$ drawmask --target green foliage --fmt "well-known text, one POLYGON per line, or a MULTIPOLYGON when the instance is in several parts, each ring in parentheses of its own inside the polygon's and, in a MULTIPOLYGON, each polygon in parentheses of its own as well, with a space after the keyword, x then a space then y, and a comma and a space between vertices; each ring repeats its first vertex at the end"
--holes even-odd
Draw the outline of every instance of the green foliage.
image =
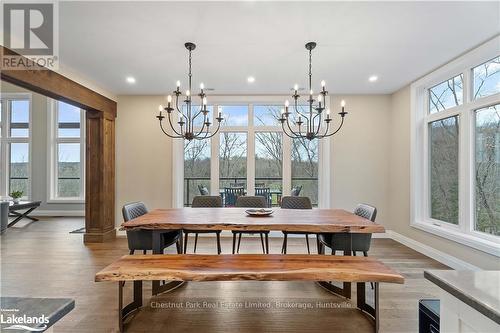
POLYGON ((23 195, 23 191, 14 191, 10 193, 10 196, 15 199, 18 199, 22 197, 23 195))

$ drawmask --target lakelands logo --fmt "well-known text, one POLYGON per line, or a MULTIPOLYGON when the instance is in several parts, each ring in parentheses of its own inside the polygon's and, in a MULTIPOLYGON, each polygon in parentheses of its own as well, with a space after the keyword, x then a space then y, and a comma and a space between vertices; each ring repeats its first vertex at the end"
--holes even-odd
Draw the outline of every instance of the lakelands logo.
POLYGON ((34 332, 40 332, 46 330, 48 326, 47 325, 49 322, 49 318, 44 315, 36 316, 30 316, 24 315, 20 316, 15 314, 4 315, 6 314, 0 314, 0 324, 5 325, 12 324, 9 326, 1 328, 4 330, 26 330, 34 332))
POLYGON ((57 8, 57 2, 46 2, 28 3, 13 2, 3 1, 3 39, 4 45, 8 48, 24 57, 18 55, 2 54, 2 69, 6 70, 19 69, 42 69, 40 66, 52 69, 57 69, 58 63, 58 38, 57 31, 58 25, 57 17, 58 13, 57 8))

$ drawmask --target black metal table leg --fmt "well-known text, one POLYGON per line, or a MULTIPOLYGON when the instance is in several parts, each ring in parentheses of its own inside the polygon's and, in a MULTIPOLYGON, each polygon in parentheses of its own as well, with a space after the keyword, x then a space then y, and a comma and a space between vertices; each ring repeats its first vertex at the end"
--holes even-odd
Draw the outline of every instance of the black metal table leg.
POLYGON ((33 207, 28 209, 23 213, 19 213, 16 211, 11 211, 9 215, 9 216, 14 217, 18 217, 15 219, 7 225, 7 227, 11 227, 24 218, 27 218, 33 221, 38 221, 38 219, 33 217, 28 216, 31 212, 37 208, 38 207, 33 207))
MULTIPOLYGON (((152 296, 162 293, 173 290, 177 288, 185 283, 184 281, 171 281, 161 285, 161 281, 152 281, 152 296)), ((163 230, 153 230, 152 235, 152 243, 153 254, 163 254, 163 250, 161 247, 162 243, 161 241, 162 233, 166 232, 163 230)))

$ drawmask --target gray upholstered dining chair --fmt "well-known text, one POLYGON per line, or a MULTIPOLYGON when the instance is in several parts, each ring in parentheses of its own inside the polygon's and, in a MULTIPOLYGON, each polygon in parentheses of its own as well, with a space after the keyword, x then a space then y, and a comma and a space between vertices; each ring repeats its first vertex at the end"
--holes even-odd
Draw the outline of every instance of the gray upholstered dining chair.
MULTIPOLYGON (((325 246, 331 249, 333 255, 338 251, 345 251, 345 250, 350 239, 351 242, 352 255, 356 256, 356 252, 362 252, 365 257, 366 257, 371 245, 372 233, 366 233, 352 234, 348 233, 326 233, 322 234, 319 234, 319 240, 321 244, 321 247, 325 246)), ((353 213, 357 215, 365 218, 373 222, 375 222, 377 211, 375 207, 365 204, 358 204, 353 213)), ((323 248, 318 252, 323 253, 323 248)))
MULTIPOLYGON (((269 243, 268 239, 269 231, 257 231, 247 230, 245 231, 233 230, 233 242, 232 253, 235 254, 235 250, 238 254, 240 247, 242 234, 259 234, 260 236, 262 247, 264 254, 269 254, 269 243), (238 238, 237 251, 236 248, 236 240, 237 236, 238 238), (265 245, 264 242, 264 237, 265 239, 265 245)), ((265 197, 259 196, 239 196, 236 201, 236 207, 255 208, 267 208, 267 201, 265 197)))
MULTIPOLYGON (((195 196, 192 203, 191 208, 213 208, 222 207, 222 198, 219 196, 214 196, 203 195, 199 196, 195 196)), ((187 250, 188 237, 189 233, 195 233, 194 253, 196 253, 198 237, 198 234, 202 233, 206 234, 207 233, 215 233, 217 240, 217 251, 219 255, 221 252, 221 245, 220 238, 221 230, 194 230, 184 229, 184 233, 185 237, 184 242, 184 254, 187 250)))
MULTIPOLYGON (((308 197, 290 196, 286 196, 281 199, 281 209, 312 209, 312 203, 308 197)), ((303 232, 297 232, 283 231, 284 237, 282 248, 282 253, 285 254, 287 253, 287 240, 289 234, 294 234, 305 235, 307 248, 308 253, 310 254, 309 235, 313 233, 303 232)))
MULTIPOLYGON (((145 255, 148 250, 153 251, 152 239, 153 237, 152 230, 127 230, 127 237, 130 254, 134 254, 135 250, 142 250, 145 255)), ((132 202, 134 203, 129 203, 123 206, 122 210, 123 218, 125 222, 139 217, 149 212, 143 202, 132 202)), ((167 247, 175 243, 177 248, 177 253, 182 254, 182 247, 181 242, 182 231, 167 231, 162 233, 161 242, 161 249, 162 251, 167 247)))

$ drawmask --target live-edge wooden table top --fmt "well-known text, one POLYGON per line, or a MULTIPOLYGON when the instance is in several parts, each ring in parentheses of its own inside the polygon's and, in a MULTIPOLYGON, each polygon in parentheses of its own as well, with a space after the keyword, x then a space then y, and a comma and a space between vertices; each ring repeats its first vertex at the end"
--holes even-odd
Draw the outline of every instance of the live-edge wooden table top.
POLYGON ((264 231, 296 231, 316 233, 322 232, 327 233, 385 233, 385 228, 381 225, 342 209, 284 209, 276 208, 270 217, 252 217, 245 213, 246 208, 173 208, 171 209, 157 209, 135 219, 122 223, 122 227, 126 230, 135 229, 168 230, 178 230, 182 229, 197 230, 241 230, 264 231))

